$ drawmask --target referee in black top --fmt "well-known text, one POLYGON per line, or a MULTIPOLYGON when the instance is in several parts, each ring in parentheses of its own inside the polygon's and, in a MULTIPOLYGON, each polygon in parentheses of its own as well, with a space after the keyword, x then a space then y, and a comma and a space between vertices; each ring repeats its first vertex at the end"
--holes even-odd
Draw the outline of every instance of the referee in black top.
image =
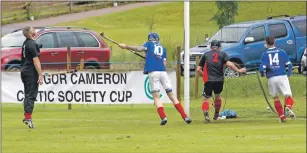
POLYGON ((21 69, 21 78, 24 85, 24 117, 23 122, 30 128, 34 128, 34 125, 32 121, 32 114, 34 107, 34 101, 36 100, 38 92, 38 86, 43 84, 43 79, 40 61, 39 58, 40 54, 40 50, 39 47, 33 39, 33 38, 36 34, 35 29, 32 27, 27 26, 22 30, 23 34, 26 38, 26 39, 23 44, 22 49, 22 57, 21 62, 22 60, 21 69))

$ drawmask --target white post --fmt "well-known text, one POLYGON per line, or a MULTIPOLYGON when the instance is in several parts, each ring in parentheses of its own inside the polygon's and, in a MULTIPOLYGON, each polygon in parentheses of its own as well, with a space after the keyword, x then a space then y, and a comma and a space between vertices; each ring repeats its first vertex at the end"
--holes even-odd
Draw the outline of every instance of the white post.
POLYGON ((184 109, 188 116, 190 116, 190 55, 189 51, 190 47, 190 21, 189 8, 190 8, 189 4, 189 0, 185 0, 184 3, 184 39, 185 43, 184 48, 184 109))

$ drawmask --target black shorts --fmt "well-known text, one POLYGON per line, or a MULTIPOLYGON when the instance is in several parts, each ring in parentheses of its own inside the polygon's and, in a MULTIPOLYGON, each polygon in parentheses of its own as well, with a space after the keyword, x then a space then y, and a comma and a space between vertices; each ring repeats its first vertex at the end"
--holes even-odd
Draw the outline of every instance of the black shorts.
POLYGON ((206 82, 204 86, 202 95, 207 98, 208 98, 212 97, 212 93, 213 91, 215 95, 221 94, 221 93, 223 90, 223 86, 224 82, 222 81, 210 81, 206 82))

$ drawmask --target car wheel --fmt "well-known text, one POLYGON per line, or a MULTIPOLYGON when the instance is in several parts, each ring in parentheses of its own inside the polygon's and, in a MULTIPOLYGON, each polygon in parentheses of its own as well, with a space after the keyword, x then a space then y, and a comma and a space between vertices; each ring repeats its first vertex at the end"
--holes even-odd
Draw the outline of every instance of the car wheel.
POLYGON ((85 69, 96 69, 96 67, 91 65, 87 66, 85 66, 85 69))
POLYGON ((304 71, 304 67, 302 65, 301 63, 298 69, 299 74, 302 74, 304 71))
MULTIPOLYGON (((226 69, 225 67, 224 74, 224 78, 235 78, 240 76, 240 73, 239 73, 235 71, 229 67, 227 67, 226 69)), ((236 67, 240 69, 242 67, 238 64, 233 62, 233 63, 236 67)))
POLYGON ((11 72, 16 72, 20 71, 21 67, 18 65, 13 65, 9 66, 7 70, 11 72))
POLYGON ((307 72, 307 67, 305 67, 302 65, 300 65, 299 70, 299 74, 307 75, 305 74, 307 74, 306 70, 307 72))

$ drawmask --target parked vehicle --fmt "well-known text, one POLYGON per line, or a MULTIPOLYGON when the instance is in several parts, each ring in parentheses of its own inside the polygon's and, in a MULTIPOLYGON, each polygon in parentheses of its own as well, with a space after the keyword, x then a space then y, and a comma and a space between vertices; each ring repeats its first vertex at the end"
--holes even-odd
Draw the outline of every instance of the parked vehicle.
MULTIPOLYGON (((85 64, 85 68, 90 69, 109 69, 110 67, 109 60, 110 62, 110 50, 104 40, 96 33, 90 30, 85 28, 63 27, 35 27, 37 34, 34 38, 36 43, 42 45, 42 47, 40 50, 40 60, 42 64, 42 69, 66 69, 67 55, 67 47, 70 46, 71 48, 71 64, 72 68, 76 67, 80 62, 81 58, 84 58, 85 64)), ((2 42, 1 51, 1 70, 19 70, 21 61, 21 47, 25 38, 22 33, 22 29, 18 29, 0 38, 2 42)))
POLYGON ((301 59, 300 72, 304 74, 307 74, 307 49, 305 49, 304 53, 301 59))
MULTIPOLYGON (((306 16, 293 16, 285 15, 285 17, 278 16, 272 17, 267 18, 267 20, 262 20, 245 22, 233 24, 226 26, 221 29, 210 38, 206 38, 207 42, 203 44, 194 47, 190 49, 190 70, 195 71, 195 57, 200 56, 204 53, 210 50, 209 44, 213 40, 218 40, 222 42, 222 47, 221 51, 227 52, 230 58, 230 61, 234 62, 239 67, 245 66, 249 72, 259 68, 261 55, 267 49, 264 47, 266 35, 267 36, 273 35, 276 39, 276 46, 285 50, 289 56, 290 59, 296 67, 300 66, 300 61, 302 57, 304 50, 306 47, 306 16)), ((237 77, 240 75, 232 70, 226 67, 225 72, 225 77, 237 77)), ((181 63, 182 73, 184 70, 184 54, 182 51, 181 55, 182 55, 181 63)))

